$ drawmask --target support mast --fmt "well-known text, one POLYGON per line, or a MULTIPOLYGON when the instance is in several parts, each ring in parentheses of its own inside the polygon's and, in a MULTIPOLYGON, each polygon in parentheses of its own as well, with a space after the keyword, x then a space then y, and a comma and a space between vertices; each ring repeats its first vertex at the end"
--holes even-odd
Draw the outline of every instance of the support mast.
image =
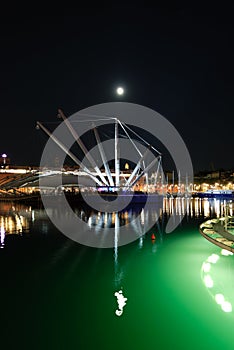
POLYGON ((99 186, 103 186, 103 183, 101 182, 87 169, 72 152, 62 143, 44 126, 39 122, 37 122, 37 126, 41 128, 59 147, 78 165, 86 174, 96 182, 99 186))
POLYGON ((67 127, 71 133, 77 143, 80 147, 84 154, 87 158, 95 171, 102 181, 102 182, 108 186, 108 183, 104 176, 101 172, 95 161, 80 138, 79 137, 77 133, 72 126, 70 122, 66 117, 61 109, 59 109, 58 112, 61 117, 64 121, 67 127))
POLYGON ((120 158, 119 145, 118 126, 118 121, 116 117, 115 124, 115 183, 116 187, 119 187, 120 183, 120 163, 119 156, 120 158))
POLYGON ((98 147, 102 160, 103 164, 105 168, 105 171, 107 175, 109 182, 110 186, 113 186, 114 188, 114 184, 113 180, 109 166, 108 161, 107 161, 105 153, 100 139, 98 131, 95 125, 93 123, 93 129, 96 140, 98 147))

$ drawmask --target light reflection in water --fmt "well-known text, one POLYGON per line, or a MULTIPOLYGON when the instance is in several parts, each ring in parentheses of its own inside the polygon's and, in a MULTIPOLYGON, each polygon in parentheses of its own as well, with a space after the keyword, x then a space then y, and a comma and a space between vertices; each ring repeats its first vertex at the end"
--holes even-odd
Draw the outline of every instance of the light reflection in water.
MULTIPOLYGON (((203 199, 197 198, 191 199, 190 198, 164 198, 163 207, 158 213, 152 205, 151 210, 137 209, 131 209, 120 212, 110 213, 96 212, 92 210, 77 208, 74 211, 78 217, 87 222, 89 226, 95 228, 95 234, 105 231, 107 232, 110 227, 115 228, 114 241, 114 250, 113 254, 114 260, 114 276, 115 290, 122 288, 124 283, 126 266, 122 266, 119 261, 118 248, 119 229, 121 225, 136 225, 134 219, 140 214, 140 220, 135 228, 139 236, 138 249, 143 249, 146 241, 145 235, 141 235, 149 220, 153 221, 157 223, 156 234, 156 241, 152 245, 152 252, 156 252, 163 238, 161 224, 162 226, 164 218, 184 215, 187 210, 187 218, 220 217, 226 213, 233 216, 233 203, 230 201, 214 199, 203 199)), ((29 206, 22 206, 9 204, 1 204, 0 217, 0 247, 3 248, 6 243, 6 236, 10 234, 21 234, 29 229, 31 225, 40 222, 41 233, 50 232, 47 218, 43 217, 43 211, 39 209, 33 209, 29 206)), ((230 297, 226 292, 226 284, 223 289, 216 287, 221 285, 220 278, 224 276, 225 271, 220 274, 215 273, 216 265, 219 265, 219 261, 230 257, 226 256, 218 256, 212 255, 202 264, 202 280, 210 294, 224 312, 231 312, 234 304, 234 298, 230 297)), ((63 213, 64 217, 69 221, 69 214, 63 213)), ((228 280, 231 281, 231 276, 228 280)))
POLYGON ((208 199, 204 199, 204 203, 203 201, 204 205, 204 216, 205 218, 210 216, 210 203, 208 199))
POLYGON ((28 231, 29 229, 29 217, 31 220, 31 207, 19 205, 20 206, 14 205, 10 203, 1 203, 0 218, 0 247, 3 248, 5 244, 5 236, 11 234, 16 234, 20 235, 24 232, 28 231))
POLYGON ((0 228, 0 248, 3 248, 4 247, 5 235, 5 229, 2 225, 0 228))
MULTIPOLYGON (((190 198, 178 197, 176 198, 164 198, 163 207, 158 211, 154 209, 154 206, 148 210, 141 208, 134 207, 130 209, 117 213, 98 212, 90 209, 79 208, 75 208, 74 211, 77 216, 88 224, 90 228, 94 228, 96 234, 103 232, 106 229, 115 226, 117 220, 119 226, 123 226, 131 225, 139 236, 139 247, 142 248, 144 241, 144 237, 141 237, 141 233, 145 230, 149 222, 160 223, 162 232, 168 217, 182 217, 186 211, 187 218, 211 217, 220 217, 226 214, 233 215, 233 205, 232 201, 213 199, 190 198), (140 214, 140 219, 137 226, 135 220, 140 214)), ((1 203, 0 216, 1 239, 3 240, 3 235, 13 234, 21 234, 29 230, 30 226, 41 222, 41 233, 50 233, 47 217, 43 217, 43 210, 39 209, 33 209, 29 206, 9 203, 1 203)), ((69 220, 69 214, 58 211, 57 215, 63 215, 65 220, 69 220)))
POLYGON ((233 260, 228 260, 233 253, 226 251, 222 248, 220 255, 214 254, 210 255, 203 263, 201 269, 201 278, 209 293, 213 299, 220 307, 223 312, 227 313, 231 313, 233 310, 234 301, 232 275, 233 260), (232 266, 228 266, 228 261, 232 266))

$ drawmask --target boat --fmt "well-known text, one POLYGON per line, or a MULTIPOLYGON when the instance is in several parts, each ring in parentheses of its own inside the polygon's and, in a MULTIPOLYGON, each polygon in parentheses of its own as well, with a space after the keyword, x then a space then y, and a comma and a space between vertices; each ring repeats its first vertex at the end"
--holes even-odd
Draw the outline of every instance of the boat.
POLYGON ((222 190, 210 189, 204 192, 197 192, 193 194, 193 197, 206 198, 215 198, 230 199, 234 199, 234 191, 232 190, 222 190))
POLYGON ((139 191, 135 191, 131 192, 130 191, 108 192, 92 192, 86 191, 88 192, 83 192, 76 195, 69 193, 65 193, 66 198, 70 201, 76 200, 82 201, 89 203, 89 199, 93 203, 102 201, 110 202, 118 200, 119 204, 127 204, 125 205, 139 204, 143 205, 148 204, 154 204, 163 201, 164 195, 156 193, 147 193, 139 191))

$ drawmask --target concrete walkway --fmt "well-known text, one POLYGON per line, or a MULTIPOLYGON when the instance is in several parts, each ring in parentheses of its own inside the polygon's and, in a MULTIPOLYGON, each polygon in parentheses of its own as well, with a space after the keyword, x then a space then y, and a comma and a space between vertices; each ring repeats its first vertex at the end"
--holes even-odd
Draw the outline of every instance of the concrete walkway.
POLYGON ((214 231, 215 231, 221 235, 223 237, 231 241, 234 241, 234 235, 233 235, 227 231, 226 231, 224 226, 220 223, 222 222, 217 222, 219 223, 214 223, 213 226, 214 231))

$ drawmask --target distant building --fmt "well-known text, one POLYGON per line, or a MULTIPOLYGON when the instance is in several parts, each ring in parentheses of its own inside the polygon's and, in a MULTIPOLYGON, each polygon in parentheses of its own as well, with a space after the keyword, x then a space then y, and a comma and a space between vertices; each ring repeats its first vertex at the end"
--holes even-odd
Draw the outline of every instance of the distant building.
POLYGON ((214 171, 207 173, 206 178, 215 179, 219 179, 221 174, 222 173, 218 170, 219 171, 214 171))

